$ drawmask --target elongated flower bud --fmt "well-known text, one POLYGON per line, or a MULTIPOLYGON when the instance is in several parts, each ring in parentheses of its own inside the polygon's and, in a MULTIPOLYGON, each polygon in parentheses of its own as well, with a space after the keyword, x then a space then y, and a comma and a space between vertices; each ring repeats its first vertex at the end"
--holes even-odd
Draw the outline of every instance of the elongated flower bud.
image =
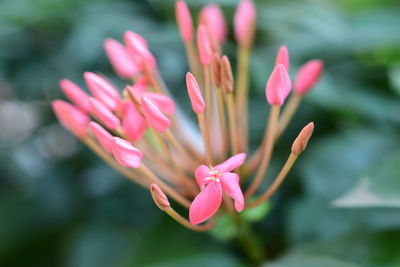
POLYGON ((172 115, 175 113, 176 107, 174 101, 169 97, 165 95, 157 93, 148 92, 144 92, 143 95, 145 97, 149 99, 154 103, 155 103, 160 110, 164 113, 168 115, 172 115))
POLYGON ((192 17, 190 13, 190 11, 187 5, 183 0, 180 0, 176 2, 175 6, 175 10, 176 18, 179 29, 183 42, 189 42, 193 40, 193 26, 192 17))
POLYGON ((295 140, 292 146, 292 150, 291 148, 292 153, 296 155, 300 155, 305 149, 309 140, 312 135, 314 128, 314 123, 312 122, 308 124, 301 130, 301 131, 295 140))
POLYGON ((120 126, 120 122, 118 118, 104 105, 101 102, 94 98, 90 98, 89 101, 91 107, 91 111, 97 119, 103 123, 107 128, 111 130, 115 130, 119 128, 120 126))
POLYGON ((83 111, 88 112, 90 111, 89 100, 88 102, 89 97, 80 87, 71 81, 66 79, 64 79, 60 81, 59 85, 61 88, 63 92, 71 102, 72 102, 79 108, 83 111))
POLYGON ((100 101, 109 109, 113 111, 117 109, 119 105, 120 101, 120 97, 118 92, 107 80, 100 76, 91 72, 84 72, 84 78, 89 89, 92 94, 96 99, 100 101))
POLYGON ((87 126, 89 122, 89 116, 74 106, 64 101, 60 100, 56 100, 52 102, 52 107, 58 119, 63 126, 70 131, 79 138, 85 138, 87 135, 87 126))
POLYGON ((221 84, 221 68, 220 59, 221 61, 219 54, 215 53, 214 52, 211 63, 211 70, 212 78, 214 85, 218 88, 220 88, 221 84))
POLYGON ((139 70, 134 61, 133 57, 129 53, 126 47, 119 42, 110 38, 105 40, 104 44, 104 48, 107 56, 114 70, 121 78, 128 79, 132 79, 139 71, 139 70))
POLYGON ((234 88, 234 80, 231 65, 229 59, 225 54, 220 61, 221 67, 221 85, 225 93, 229 93, 233 92, 234 88))
POLYGON ((256 11, 252 0, 242 0, 239 4, 234 16, 234 23, 235 37, 240 46, 245 47, 249 47, 252 45, 254 37, 256 17, 256 11))
POLYGON ((119 164, 125 167, 134 168, 139 168, 140 166, 143 155, 141 151, 130 144, 130 142, 118 137, 113 137, 112 142, 112 152, 115 158, 119 164))
POLYGON ((124 35, 124 41, 128 49, 128 50, 132 55, 138 67, 143 71, 145 71, 146 66, 151 67, 149 68, 153 69, 156 67, 156 61, 153 55, 149 50, 147 46, 147 44, 143 37, 131 31, 127 31, 124 35))
POLYGON ((89 123, 90 128, 92 132, 98 141, 101 145, 107 152, 112 153, 112 140, 113 136, 106 130, 100 125, 97 123, 92 121, 92 122, 89 123))
POLYGON ((308 62, 301 67, 296 76, 295 80, 294 89, 296 93, 303 95, 307 93, 316 83, 319 79, 322 73, 324 66, 322 61, 320 60, 315 59, 308 62))
POLYGON ((147 124, 146 121, 140 113, 132 103, 128 102, 123 104, 122 113, 123 114, 122 121, 122 127, 125 133, 128 137, 130 139, 135 142, 140 140, 142 137, 144 133, 147 128, 147 124))
POLYGON ((205 103, 199 86, 195 77, 189 72, 187 72, 186 77, 186 83, 189 96, 194 112, 199 114, 204 112, 205 108, 205 103))
POLYGON ((212 54, 213 54, 210 40, 209 39, 208 32, 205 26, 201 24, 198 28, 197 35, 197 43, 200 61, 201 65, 207 66, 211 64, 212 54))
POLYGON ((171 207, 167 197, 166 196, 157 184, 151 184, 150 187, 150 191, 153 199, 155 203, 158 207, 160 209, 163 211, 165 211, 169 209, 171 207))
POLYGON ((277 65, 282 64, 286 69, 289 73, 290 62, 289 55, 287 47, 283 45, 284 46, 281 46, 277 54, 276 59, 275 65, 277 65))
POLYGON ((223 13, 218 5, 214 4, 208 4, 201 9, 199 16, 199 24, 201 24, 205 25, 208 30, 211 34, 214 39, 220 44, 224 42, 227 36, 227 27, 225 19, 223 13))
POLYGON ((291 83, 290 78, 285 68, 282 64, 278 64, 274 69, 268 80, 266 87, 266 98, 269 104, 273 105, 282 106, 285 100, 290 92, 291 88, 291 83))
POLYGON ((160 132, 164 132, 168 129, 170 125, 170 121, 162 112, 152 100, 146 97, 143 97, 141 103, 143 112, 148 122, 153 129, 160 132))

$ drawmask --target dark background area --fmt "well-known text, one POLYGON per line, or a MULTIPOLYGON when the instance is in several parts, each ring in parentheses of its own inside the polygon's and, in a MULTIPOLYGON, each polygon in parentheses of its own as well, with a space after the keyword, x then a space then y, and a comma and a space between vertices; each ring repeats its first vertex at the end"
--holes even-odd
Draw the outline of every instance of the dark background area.
MULTIPOLYGON (((156 208, 147 191, 124 179, 94 155, 58 124, 50 108, 50 100, 64 97, 58 87, 60 78, 68 78, 84 86, 82 72, 87 71, 102 72, 122 86, 123 82, 114 75, 102 47, 104 39, 111 37, 121 40, 125 30, 133 30, 143 35, 157 58, 161 73, 180 106, 190 108, 184 85, 184 75, 187 67, 174 16, 174 1, 74 0, 0 0, 0 266, 71 266, 76 267, 139 266, 241 266, 245 264, 238 249, 221 228, 211 234, 193 233, 178 225, 156 208)), ((255 1, 258 13, 257 38, 251 57, 251 143, 254 148, 260 141, 268 110, 264 95, 265 84, 272 69, 276 52, 281 44, 287 45, 291 56, 291 77, 301 64, 312 58, 321 58, 325 63, 325 72, 319 84, 306 98, 297 115, 278 145, 267 184, 282 164, 298 131, 309 121, 315 121, 315 134, 287 180, 272 201, 270 215, 256 222, 256 231, 267 245, 270 258, 266 266, 400 266, 400 5, 399 1, 352 0, 328 1, 272 1, 255 1)), ((221 5, 230 25, 237 0, 214 1, 221 5)), ((230 28, 230 38, 223 48, 235 64, 235 46, 230 28)), ((210 1, 188 1, 193 14, 210 1)))

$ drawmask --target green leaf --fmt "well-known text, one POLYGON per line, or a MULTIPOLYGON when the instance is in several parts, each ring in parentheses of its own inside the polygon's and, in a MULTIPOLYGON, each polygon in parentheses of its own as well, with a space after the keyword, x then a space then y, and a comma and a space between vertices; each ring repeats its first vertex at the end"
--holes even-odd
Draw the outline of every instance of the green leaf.
POLYGON ((295 254, 285 257, 281 259, 276 262, 264 265, 266 267, 290 267, 294 266, 299 267, 339 267, 337 266, 344 267, 361 267, 361 265, 357 265, 352 263, 324 255, 312 254, 302 254, 298 253, 300 254, 295 254))
POLYGON ((265 217, 271 210, 271 205, 269 201, 267 201, 256 207, 244 210, 241 214, 242 217, 246 220, 250 222, 256 222, 261 220, 265 218, 265 217))
POLYGON ((215 237, 217 239, 222 241, 226 241, 231 239, 235 237, 238 231, 237 227, 236 226, 229 215, 223 214, 225 215, 221 215, 218 219, 217 225, 210 231, 211 235, 215 237))

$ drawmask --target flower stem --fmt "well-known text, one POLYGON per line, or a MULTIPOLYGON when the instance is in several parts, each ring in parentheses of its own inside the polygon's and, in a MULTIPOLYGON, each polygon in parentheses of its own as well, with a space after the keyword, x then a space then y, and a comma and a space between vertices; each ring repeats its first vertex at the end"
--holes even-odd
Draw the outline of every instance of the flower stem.
POLYGON ((302 99, 302 96, 298 94, 294 93, 293 93, 287 103, 283 111, 279 120, 278 126, 278 130, 277 130, 275 139, 278 139, 284 131, 291 120, 297 109, 302 99))

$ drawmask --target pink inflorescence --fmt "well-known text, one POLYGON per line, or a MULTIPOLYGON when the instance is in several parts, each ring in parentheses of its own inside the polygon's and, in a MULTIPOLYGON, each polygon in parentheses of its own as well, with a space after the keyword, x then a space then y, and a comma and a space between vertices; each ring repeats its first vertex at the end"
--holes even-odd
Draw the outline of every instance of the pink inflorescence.
POLYGON ((245 139, 248 135, 247 123, 242 122, 247 119, 247 105, 242 105, 240 97, 247 97, 248 87, 247 77, 249 53, 255 35, 256 9, 252 0, 241 0, 234 16, 234 33, 239 47, 238 72, 240 82, 236 86, 229 58, 221 52, 228 33, 228 25, 220 7, 212 3, 200 10, 198 31, 194 29, 190 10, 184 1, 180 0, 176 2, 176 18, 189 61, 190 70, 186 75, 187 94, 198 122, 198 135, 190 133, 183 115, 177 116, 177 108, 159 73, 156 60, 144 38, 131 30, 124 34, 123 43, 113 39, 107 39, 104 43, 105 52, 117 75, 126 80, 127 84, 122 90, 101 74, 86 71, 83 76, 90 94, 69 79, 60 80, 60 87, 71 103, 60 100, 53 100, 52 107, 61 124, 70 131, 105 161, 130 180, 149 188, 157 206, 181 224, 193 230, 206 231, 212 228, 218 216, 225 212, 230 214, 254 207, 268 199, 282 181, 298 156, 303 152, 314 128, 314 123, 308 124, 293 143, 291 152, 280 173, 269 189, 260 191, 261 181, 266 174, 274 145, 294 115, 300 101, 317 82, 323 71, 323 62, 314 58, 299 69, 294 82, 294 89, 291 94, 292 84, 289 74, 289 53, 286 46, 281 46, 277 53, 275 66, 270 76, 266 78, 266 105, 271 107, 270 115, 266 120, 265 134, 259 148, 250 153, 245 139), (177 213, 172 207, 167 197, 189 210, 189 219, 177 213))

